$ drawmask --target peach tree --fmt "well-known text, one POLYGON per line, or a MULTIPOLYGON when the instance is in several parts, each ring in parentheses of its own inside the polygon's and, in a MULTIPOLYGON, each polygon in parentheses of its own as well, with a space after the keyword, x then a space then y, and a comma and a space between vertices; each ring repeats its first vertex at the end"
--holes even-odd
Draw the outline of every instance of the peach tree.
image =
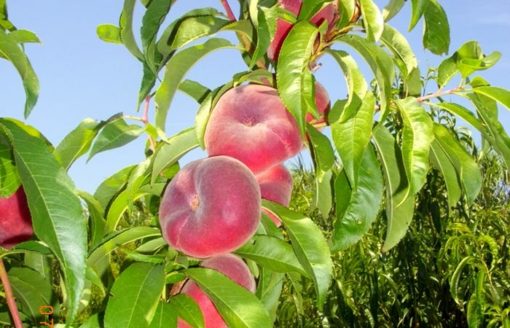
MULTIPOLYGON (((391 20, 406 5, 411 7, 410 30, 423 21, 423 46, 436 55, 449 53, 450 34, 447 16, 438 0, 390 0, 383 9, 372 0, 305 1, 293 0, 241 0, 235 14, 227 0, 221 0, 223 11, 208 7, 191 10, 168 24, 165 20, 175 1, 167 0, 124 0, 118 24, 98 25, 97 34, 104 41, 124 46, 141 65, 141 80, 136 109, 143 114, 117 114, 101 120, 85 119, 57 145, 52 145, 36 128, 11 118, 0 118, 0 274, 4 288, 0 322, 17 327, 54 324, 77 327, 272 327, 277 317, 282 288, 293 285, 297 295, 302 279, 313 281, 316 304, 320 310, 330 289, 333 267, 332 254, 356 244, 378 218, 386 221, 385 239, 380 241, 382 253, 390 250, 404 237, 413 217, 419 193, 430 170, 440 171, 447 189, 449 208, 469 207, 480 191, 483 172, 443 117, 459 118, 479 133, 484 144, 510 165, 510 139, 498 118, 499 107, 510 107, 510 92, 491 84, 475 74, 498 63, 500 53, 485 54, 475 40, 463 45, 426 74, 422 73, 417 59, 405 36, 391 25, 391 20), (93 194, 80 190, 66 173, 77 159, 124 146, 137 138, 146 137, 145 160, 110 175, 93 194), (289 207, 293 178, 283 162, 309 150, 314 168, 315 189, 309 202, 333 228, 324 231, 311 219, 289 207), (229 82, 211 89, 186 77, 189 70, 211 52, 234 48, 245 63, 244 71, 235 74, 229 82), (179 91, 196 100, 196 123, 172 136, 165 131, 175 96, 179 91), (328 95, 315 74, 323 58, 330 56, 338 66, 329 68, 346 86, 345 94, 328 95), (205 150, 203 158, 186 164, 180 158, 197 148, 205 150), (133 29, 135 6, 141 13, 141 31, 133 29), (425 93, 425 82, 433 82, 437 89, 425 93), (365 64, 372 72, 360 69, 365 64)), ((0 57, 11 62, 19 72, 26 94, 25 117, 34 109, 39 91, 39 82, 22 45, 39 41, 35 33, 17 28, 8 18, 6 0, 0 0, 0 57)), ((475 312, 480 300, 475 296, 468 303, 475 312)))

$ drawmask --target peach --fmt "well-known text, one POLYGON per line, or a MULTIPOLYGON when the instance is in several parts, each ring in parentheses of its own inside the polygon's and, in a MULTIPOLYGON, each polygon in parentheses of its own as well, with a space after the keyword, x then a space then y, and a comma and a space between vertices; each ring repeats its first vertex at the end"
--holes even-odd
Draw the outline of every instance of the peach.
MULTIPOLYGON (((289 206, 292 189, 292 177, 289 171, 285 167, 284 165, 277 165, 256 175, 256 178, 259 184, 261 191, 261 198, 278 203, 284 206, 289 206)), ((263 209, 264 213, 278 226, 281 226, 281 221, 276 215, 269 211, 263 209)))
POLYGON ((256 230, 260 219, 261 211, 260 189, 252 172, 241 162, 233 158, 225 156, 217 156, 191 162, 181 169, 167 187, 162 198, 159 213, 162 233, 169 245, 189 256, 203 258, 217 255, 235 250, 251 238, 256 230))
MULTIPOLYGON (((268 49, 268 57, 272 60, 276 61, 284 40, 292 28, 293 24, 282 19, 277 19, 275 34, 268 49)), ((309 21, 316 26, 320 26, 324 21, 328 21, 328 33, 334 29, 335 24, 339 17, 337 1, 327 5, 317 12, 309 21)), ((279 3, 282 8, 287 10, 294 14, 297 18, 301 9, 302 4, 302 0, 279 0, 279 3)))
POLYGON ((31 218, 25 193, 21 186, 13 195, 5 198, 0 198, 0 246, 6 248, 10 248, 21 242, 28 240, 32 237, 33 231, 31 218))
MULTIPOLYGON (((254 293, 256 287, 254 278, 246 264, 237 256, 230 254, 224 254, 204 260, 201 264, 202 267, 213 269, 222 273, 238 284, 250 291, 254 293)), ((206 328, 214 328, 227 327, 227 326, 211 300, 206 293, 202 291, 198 285, 191 281, 187 281, 181 292, 193 298, 200 308, 204 318, 206 328)), ((179 328, 188 328, 190 326, 182 320, 179 320, 178 325, 179 328)))
POLYGON ((329 95, 326 89, 319 82, 315 82, 315 104, 317 108, 319 116, 320 117, 316 118, 310 113, 306 113, 305 119, 308 123, 315 124, 322 124, 326 123, 327 119, 326 120, 330 107, 330 100, 329 95))
POLYGON ((226 92, 219 100, 212 112, 207 126, 204 138, 206 149, 210 156, 225 155, 233 157, 244 163, 255 173, 265 170, 295 155, 300 151, 302 144, 300 133, 296 121, 286 108, 279 97, 276 89, 267 86, 251 84, 236 87, 226 92))

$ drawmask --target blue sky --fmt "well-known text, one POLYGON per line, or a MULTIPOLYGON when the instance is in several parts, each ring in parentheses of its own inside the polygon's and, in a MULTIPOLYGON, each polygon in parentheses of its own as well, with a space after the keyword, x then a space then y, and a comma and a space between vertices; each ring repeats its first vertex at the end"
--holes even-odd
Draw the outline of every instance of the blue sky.
MULTIPOLYGON (((8 0, 10 18, 18 27, 35 31, 43 44, 27 45, 27 51, 40 80, 41 90, 39 102, 27 122, 40 130, 55 145, 84 118, 105 119, 116 113, 136 114, 135 107, 142 69, 140 64, 123 47, 102 42, 96 36, 95 32, 97 24, 108 23, 117 24, 123 1, 90 0, 84 1, 42 0, 8 0)), ((468 40, 478 40, 486 53, 498 50, 504 54, 497 67, 479 74, 495 85, 510 89, 510 0, 481 1, 477 0, 442 0, 441 3, 449 16, 452 40, 450 53, 468 40)), ((84 158, 75 164, 70 173, 78 188, 91 191, 105 178, 127 165, 140 162, 143 158, 144 139, 141 139, 121 149, 99 154, 86 164, 84 158)), ((188 77, 199 81, 209 87, 214 88, 230 80, 233 74, 246 69, 237 51, 225 50, 213 54, 193 68, 188 77)), ((9 63, 0 60, 0 88, 2 96, 0 115, 23 119, 24 93, 18 75, 9 63)), ((409 8, 405 8, 391 23, 406 35, 416 53, 422 67, 436 66, 442 58, 423 50, 421 44, 421 22, 412 33, 406 33, 409 20, 409 8)), ((169 135, 192 125, 197 105, 185 95, 179 94, 175 99, 169 114, 167 129, 169 135)), ((317 79, 327 88, 333 101, 345 97, 345 83, 337 66, 326 57, 322 62, 323 66, 316 74, 317 79)), ((211 6, 221 9, 218 1, 178 0, 172 9, 167 23, 193 8, 211 6)), ((510 131, 510 113, 502 107, 501 118, 507 131, 510 131)), ((204 157, 203 153, 196 151, 187 156, 186 160, 204 157)), ((378 4, 382 7, 387 2, 379 0, 378 4)), ((434 86, 430 86, 430 91, 434 91, 434 86)), ((230 0, 234 7, 236 1, 230 0)))

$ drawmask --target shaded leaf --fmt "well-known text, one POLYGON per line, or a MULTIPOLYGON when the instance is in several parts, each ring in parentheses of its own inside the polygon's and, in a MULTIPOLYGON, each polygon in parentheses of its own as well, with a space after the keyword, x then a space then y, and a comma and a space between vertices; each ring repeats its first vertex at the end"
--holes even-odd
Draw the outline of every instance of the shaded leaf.
POLYGON ((433 53, 439 55, 449 52, 450 38, 450 31, 449 24, 446 13, 437 0, 427 0, 428 4, 426 6, 424 13, 425 25, 424 23, 423 43, 424 47, 433 53))
POLYGON ((196 302, 191 298, 184 294, 180 294, 182 295, 177 295, 171 298, 169 302, 175 312, 177 312, 178 317, 179 317, 185 321, 192 327, 197 328, 201 328, 205 327, 205 325, 202 311, 196 302))
POLYGON ((160 301, 150 325, 149 328, 177 328, 177 315, 176 311, 171 304, 166 303, 162 301, 160 301))

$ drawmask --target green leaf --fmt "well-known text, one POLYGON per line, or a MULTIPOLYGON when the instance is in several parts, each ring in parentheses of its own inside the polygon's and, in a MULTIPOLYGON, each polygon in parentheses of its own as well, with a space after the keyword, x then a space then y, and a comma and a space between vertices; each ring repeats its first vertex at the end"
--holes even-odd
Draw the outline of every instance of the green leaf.
POLYGON ((128 327, 139 328, 148 327, 154 314, 161 294, 165 285, 165 277, 162 264, 154 266, 146 263, 134 263, 121 273, 114 282, 106 308, 104 322, 106 327, 128 327))
POLYGON ((317 296, 317 304, 321 309, 324 303, 329 286, 331 282, 332 270, 332 263, 330 251, 325 238, 319 227, 309 218, 303 216, 302 214, 294 212, 282 206, 275 203, 263 200, 263 207, 267 208, 278 215, 281 219, 291 241, 292 246, 299 261, 305 270, 313 279, 317 296))
POLYGON ((323 175, 321 179, 319 179, 315 175, 315 185, 313 199, 313 208, 318 208, 323 217, 328 217, 330 212, 333 205, 332 182, 331 184, 332 175, 333 175, 331 170, 327 170, 323 175))
POLYGON ((128 125, 124 119, 119 118, 108 122, 104 125, 98 134, 90 151, 88 158, 89 161, 97 153, 121 147, 136 139, 144 131, 144 127, 134 124, 128 125))
POLYGON ((377 81, 381 99, 381 109, 384 116, 389 105, 392 93, 392 82, 394 78, 394 66, 391 57, 380 47, 359 36, 350 34, 339 37, 337 40, 345 43, 352 47, 366 60, 374 74, 377 81))
POLYGON ((13 194, 19 187, 21 183, 17 170, 15 166, 11 145, 8 144, 8 140, 4 140, 4 136, 2 134, 0 129, 0 197, 3 198, 7 197, 13 194))
POLYGON ((336 177, 334 182, 335 204, 335 213, 337 219, 343 218, 349 206, 352 195, 352 189, 350 185, 346 174, 343 169, 336 177))
POLYGON ((80 190, 79 195, 85 202, 87 206, 89 217, 89 244, 91 248, 96 247, 105 234, 105 230, 106 222, 104 218, 104 209, 96 198, 88 193, 80 190))
POLYGON ((312 153, 316 171, 316 179, 320 181, 323 179, 325 173, 329 171, 333 165, 335 161, 335 154, 328 137, 323 134, 316 129, 312 125, 307 124, 307 129, 310 149, 312 153))
POLYGON ((431 152, 431 160, 433 167, 440 171, 445 181, 447 189, 448 197, 448 204, 451 209, 457 204, 460 199, 462 195, 462 191, 460 183, 458 179, 457 173, 454 166, 451 162, 448 156, 440 146, 436 140, 432 143, 431 152))
POLYGON ((40 40, 35 33, 31 32, 32 31, 25 30, 19 29, 21 30, 17 30, 11 31, 8 35, 8 37, 15 41, 15 42, 20 44, 25 43, 38 43, 42 42, 40 40))
POLYGON ((154 183, 163 170, 173 165, 183 156, 191 150, 199 146, 195 130, 193 127, 184 130, 167 140, 167 142, 163 143, 161 147, 158 147, 154 156, 154 160, 151 178, 151 183, 154 183))
POLYGON ((411 19, 408 30, 411 31, 416 25, 425 12, 429 4, 429 0, 411 0, 412 9, 411 18, 411 19))
POLYGON ((275 31, 276 21, 278 17, 278 6, 274 6, 270 8, 258 7, 257 16, 257 43, 251 59, 250 66, 251 67, 255 66, 257 61, 265 55, 270 45, 271 39, 271 35, 274 35, 275 31))
POLYGON ((198 82, 190 80, 183 80, 179 85, 179 90, 183 92, 198 102, 199 104, 203 102, 203 101, 211 91, 211 90, 198 82))
POLYGON ((313 93, 310 89, 311 84, 311 73, 308 68, 311 56, 318 33, 318 29, 314 26, 306 21, 302 21, 295 24, 283 42, 278 58, 276 77, 279 95, 287 108, 292 114, 296 120, 303 135, 305 128, 305 113, 314 110, 308 110, 309 106, 313 108, 314 104, 313 93))
POLYGON ((412 95, 419 95, 421 91, 422 86, 418 63, 416 56, 407 40, 399 31, 387 24, 385 24, 381 40, 389 50, 393 53, 396 64, 402 73, 408 93, 412 95))
POLYGON ((475 93, 480 94, 492 99, 506 107, 508 109, 510 109, 510 91, 502 88, 490 86, 482 86, 478 87, 472 89, 475 93))
POLYGON ((198 10, 194 10, 188 13, 168 26, 157 44, 157 48, 163 56, 171 55, 172 52, 183 47, 188 44, 203 37, 213 35, 231 22, 221 17, 218 17, 220 13, 217 10, 208 8, 198 10))
POLYGON ((149 327, 150 328, 177 328, 177 315, 176 311, 171 305, 162 301, 159 303, 153 318, 149 327))
POLYGON ((89 150, 93 140, 96 136, 99 129, 103 124, 93 119, 87 118, 81 122, 76 128, 67 135, 64 138, 56 148, 54 154, 64 168, 69 169, 72 164, 89 150))
POLYGON ((406 175, 401 151, 395 139, 388 130, 383 125, 379 124, 373 131, 373 138, 380 160, 381 165, 383 170, 386 187, 386 209, 387 229, 386 236, 382 251, 385 252, 394 247, 405 235, 413 217, 414 211, 414 196, 409 190, 408 182, 406 175))
POLYGON ((20 302, 24 313, 29 314, 33 322, 38 322, 42 318, 38 307, 51 305, 51 301, 52 291, 50 281, 38 272, 28 268, 22 267, 14 267, 8 271, 8 275, 16 300, 20 302))
POLYGON ((163 0, 152 0, 149 4, 145 13, 142 19, 141 34, 141 39, 145 54, 147 56, 147 51, 150 46, 154 41, 161 25, 166 16, 169 11, 173 1, 163 0))
POLYGON ((170 59, 166 65, 166 69, 164 78, 155 94, 156 109, 156 126, 164 131, 167 114, 176 91, 180 83, 189 69, 203 57, 213 51, 224 48, 232 48, 233 46, 230 42, 224 39, 211 39, 202 44, 201 44, 184 49, 179 52, 170 59))
POLYGON ((317 0, 313 1, 307 1, 302 3, 299 14, 298 19, 299 20, 310 20, 319 10, 325 6, 324 4, 329 1, 327 0, 317 0))
POLYGON ((424 13, 425 25, 424 23, 423 43, 424 47, 433 53, 439 55, 448 53, 450 42, 450 30, 447 16, 444 10, 437 0, 427 0, 428 4, 425 9, 424 13))
POLYGON ((356 0, 344 0, 338 2, 339 8, 340 17, 339 21, 336 25, 340 28, 342 28, 346 26, 351 23, 352 18, 353 19, 355 12, 357 8, 356 0))
MULTIPOLYGON (((340 66, 343 71, 347 83, 348 93, 348 101, 345 105, 345 109, 341 113, 339 117, 340 122, 342 123, 355 116, 361 105, 363 100, 366 96, 368 89, 368 87, 364 77, 356 62, 352 56, 345 52, 340 50, 328 50, 328 53, 331 54, 340 66)), ((333 113, 339 111, 339 103, 336 103, 331 111, 333 113)), ((330 119, 330 122, 334 123, 336 119, 330 119)))
POLYGON ((373 125, 376 100, 372 92, 367 92, 363 100, 359 109, 354 116, 342 122, 340 121, 331 124, 331 131, 333 140, 342 161, 343 167, 353 189, 357 188, 358 174, 365 151, 367 145, 369 144, 373 125))
POLYGON ((97 26, 96 32, 98 37, 103 41, 116 44, 122 44, 121 36, 121 32, 119 27, 111 24, 102 24, 97 26))
POLYGON ((474 159, 470 156, 459 142, 446 127, 438 124, 434 124, 434 133, 435 137, 438 142, 437 144, 448 157, 450 161, 456 169, 458 176, 460 182, 466 195, 466 199, 469 204, 473 203, 481 189, 482 179, 480 169, 474 159))
POLYGON ((405 0, 389 0, 388 4, 383 8, 382 14, 385 22, 389 21, 390 20, 398 14, 403 7, 405 3, 405 0))
POLYGON ((472 126, 476 129, 480 131, 484 130, 484 127, 478 118, 468 109, 458 104, 454 103, 438 102, 440 103, 427 103, 431 106, 437 107, 447 111, 452 114, 457 116, 461 118, 472 126))
POLYGON ((357 242, 366 234, 377 217, 381 204, 383 193, 383 180, 378 161, 372 146, 365 147, 359 170, 358 184, 352 191, 349 204, 343 216, 337 216, 335 227, 333 234, 333 250, 344 250, 357 242))
POLYGON ((201 328, 205 327, 203 315, 201 310, 197 303, 191 298, 184 294, 180 294, 182 295, 177 295, 171 298, 169 302, 173 309, 181 319, 185 320, 191 327, 196 328, 201 328))
POLYGON ((276 321, 278 305, 282 290, 283 286, 284 274, 280 273, 276 273, 266 268, 262 267, 259 270, 259 276, 257 282, 257 289, 256 294, 263 304, 269 313, 274 324, 275 319, 276 321))
POLYGON ((133 22, 133 17, 136 0, 124 0, 123 10, 122 11, 119 24, 120 30, 120 37, 123 43, 130 53, 138 59, 141 60, 143 59, 143 55, 138 46, 135 39, 132 28, 133 22))
POLYGON ((364 24, 366 30, 367 38, 370 42, 377 42, 380 38, 383 32, 384 28, 384 19, 382 14, 377 5, 371 0, 360 0, 359 2, 364 24))
POLYGON ((273 237, 261 235, 256 235, 247 243, 234 252, 241 256, 252 260, 269 269, 274 272, 279 272, 284 273, 294 271, 306 276, 308 276, 299 262, 294 253, 291 245, 281 239, 273 237))
POLYGON ((402 152, 404 161, 404 165, 409 181, 410 192, 417 193, 426 182, 426 178, 429 168, 429 152, 431 144, 434 139, 433 128, 433 122, 430 116, 421 105, 417 102, 415 98, 407 98, 403 100, 397 100, 396 103, 402 118, 404 126, 402 130, 402 152))
POLYGON ((55 158, 49 151, 46 143, 41 139, 27 133, 24 125, 20 122, 12 120, 0 119, 0 126, 9 134, 16 164, 27 197, 35 233, 39 239, 47 244, 59 261, 64 275, 67 298, 67 321, 71 322, 77 312, 80 296, 84 286, 85 274, 86 238, 87 230, 80 201, 75 194, 72 182, 55 158))
POLYGON ((120 192, 127 182, 129 176, 136 166, 135 165, 131 165, 124 168, 119 171, 106 179, 101 183, 95 192, 94 196, 99 202, 104 209, 106 209, 114 196, 120 192))
POLYGON ((28 58, 16 41, 3 31, 0 28, 0 56, 5 58, 12 62, 19 74, 22 80, 26 95, 26 99, 24 113, 25 118, 28 117, 37 101, 39 93, 39 81, 34 71, 28 58))
POLYGON ((272 323, 266 310, 256 296, 244 288, 240 286, 222 274, 214 270, 202 268, 193 268, 185 271, 186 275, 195 281, 200 287, 211 299, 219 312, 229 327, 250 328, 257 328, 272 327, 272 323))
POLYGON ((446 59, 442 61, 438 68, 437 78, 437 82, 439 87, 444 87, 453 77, 458 72, 456 60, 454 56, 456 55, 454 54, 453 56, 446 59))
POLYGON ((103 272, 99 266, 101 265, 101 261, 112 252, 112 251, 121 246, 128 243, 145 238, 156 237, 160 237, 161 233, 159 229, 145 226, 140 226, 138 227, 133 227, 110 234, 94 249, 92 251, 87 260, 88 265, 91 267, 101 276, 103 272))

